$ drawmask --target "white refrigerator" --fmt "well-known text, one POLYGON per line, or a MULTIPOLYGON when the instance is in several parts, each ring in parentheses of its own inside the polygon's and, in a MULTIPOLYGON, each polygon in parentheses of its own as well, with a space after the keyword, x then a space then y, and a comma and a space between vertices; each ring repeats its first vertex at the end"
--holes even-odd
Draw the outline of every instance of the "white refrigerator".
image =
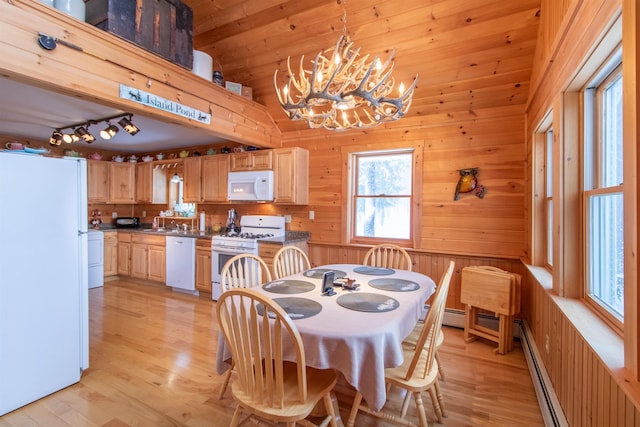
POLYGON ((86 160, 77 158, 56 158, 0 151, 0 416, 6 413, 80 381, 81 371, 89 367, 88 310, 87 211, 87 187, 86 160))

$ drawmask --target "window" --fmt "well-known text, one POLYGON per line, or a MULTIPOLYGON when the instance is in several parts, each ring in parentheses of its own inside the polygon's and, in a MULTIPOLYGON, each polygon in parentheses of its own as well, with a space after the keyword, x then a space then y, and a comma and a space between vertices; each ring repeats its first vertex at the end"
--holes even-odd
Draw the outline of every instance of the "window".
POLYGON ((546 265, 550 270, 553 265, 553 128, 548 128, 545 133, 544 143, 545 147, 545 181, 544 185, 545 189, 545 210, 544 217, 546 234, 545 255, 544 257, 546 265))
POLYGON ((351 156, 353 176, 351 182, 351 241, 367 243, 378 242, 383 240, 407 244, 412 242, 413 204, 413 179, 414 149, 355 153, 351 156))
POLYGON ((623 178, 622 98, 623 93, 620 54, 619 51, 606 65, 595 74, 583 92, 585 133, 584 144, 584 190, 583 194, 585 226, 585 258, 586 298, 594 304, 608 318, 619 323, 624 320, 624 269, 623 178))

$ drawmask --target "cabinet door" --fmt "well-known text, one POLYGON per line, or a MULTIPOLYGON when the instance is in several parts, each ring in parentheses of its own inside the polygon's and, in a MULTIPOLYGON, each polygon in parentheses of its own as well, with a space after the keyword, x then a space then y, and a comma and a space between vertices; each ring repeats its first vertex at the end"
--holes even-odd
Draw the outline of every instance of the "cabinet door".
POLYGON ((109 163, 104 161, 89 160, 87 161, 88 201, 90 203, 105 203, 108 201, 109 191, 109 182, 108 178, 109 174, 109 163))
POLYGON ((201 201, 201 191, 202 169, 202 157, 192 157, 184 159, 183 168, 183 202, 196 203, 201 201))
POLYGON ((131 277, 143 279, 147 279, 148 275, 148 246, 144 244, 135 244, 131 244, 131 277))
POLYGON ((113 232, 104 232, 104 276, 107 277, 114 276, 118 274, 118 244, 117 233, 113 232))
POLYGON ((136 165, 135 194, 137 203, 152 203, 152 163, 140 163, 136 165))
POLYGON ((308 150, 295 147, 295 148, 276 149, 272 150, 274 153, 274 202, 286 204, 299 204, 303 205, 308 204, 308 150))
POLYGON ((260 150, 256 151, 251 151, 250 153, 254 161, 252 161, 254 170, 271 170, 273 167, 273 154, 272 150, 260 150))
POLYGON ((273 160, 272 150, 259 150, 255 151, 252 151, 236 153, 231 154, 231 171, 263 170, 271 170, 273 166, 273 160))
POLYGON ((132 163, 127 163, 109 162, 109 203, 120 203, 133 204, 135 201, 135 168, 136 164, 132 163))
POLYGON ((225 154, 208 156, 204 157, 202 161, 202 202, 225 202, 228 200, 227 195, 229 164, 229 156, 225 154))
POLYGON ((164 246, 158 246, 148 245, 148 279, 159 282, 165 283, 166 279, 166 250, 164 246))
POLYGON ((127 277, 131 275, 130 265, 131 247, 131 243, 124 243, 120 242, 118 245, 118 275, 125 276, 127 277))
POLYGON ((211 270, 212 266, 211 261, 211 239, 200 238, 196 240, 196 282, 195 284, 197 291, 211 293, 212 289, 212 279, 211 270))

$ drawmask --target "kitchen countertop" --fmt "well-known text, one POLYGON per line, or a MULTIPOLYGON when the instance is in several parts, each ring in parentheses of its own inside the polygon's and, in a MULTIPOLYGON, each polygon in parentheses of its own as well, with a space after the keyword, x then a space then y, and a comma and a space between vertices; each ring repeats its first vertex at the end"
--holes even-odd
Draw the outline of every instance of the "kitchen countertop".
MULTIPOLYGON (((100 231, 107 232, 128 232, 150 234, 156 234, 168 236, 173 236, 197 238, 205 238, 210 239, 219 233, 209 232, 192 231, 184 232, 185 231, 176 232, 166 228, 164 230, 147 228, 143 227, 137 228, 116 228, 110 225, 100 226, 100 231)), ((282 245, 295 242, 306 241, 310 240, 310 233, 305 231, 286 231, 284 236, 261 239, 260 238, 259 243, 263 243, 277 245, 282 245)))

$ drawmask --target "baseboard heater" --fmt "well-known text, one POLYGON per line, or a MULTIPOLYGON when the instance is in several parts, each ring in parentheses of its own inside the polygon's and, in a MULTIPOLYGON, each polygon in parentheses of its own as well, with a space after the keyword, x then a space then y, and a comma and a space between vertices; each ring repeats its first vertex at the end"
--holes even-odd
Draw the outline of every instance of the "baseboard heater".
MULTIPOLYGON (((568 424, 554 390, 534 341, 533 341, 531 332, 526 322, 516 319, 513 330, 515 338, 519 338, 522 346, 542 414, 545 426, 554 427, 568 427, 568 424)), ((465 315, 464 311, 451 309, 446 309, 443 321, 443 325, 464 329, 465 321, 465 315)), ((480 314, 480 323, 484 326, 498 330, 498 319, 488 314, 480 314)))

